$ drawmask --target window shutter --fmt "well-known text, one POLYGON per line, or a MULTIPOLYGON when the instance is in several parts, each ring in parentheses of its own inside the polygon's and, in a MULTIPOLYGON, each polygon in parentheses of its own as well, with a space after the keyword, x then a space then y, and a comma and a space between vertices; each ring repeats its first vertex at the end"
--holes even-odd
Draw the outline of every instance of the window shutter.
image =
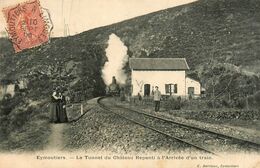
POLYGON ((174 87, 174 93, 175 93, 179 92, 177 90, 177 84, 175 84, 174 87))
POLYGON ((165 84, 165 92, 168 93, 169 93, 169 84, 165 84))

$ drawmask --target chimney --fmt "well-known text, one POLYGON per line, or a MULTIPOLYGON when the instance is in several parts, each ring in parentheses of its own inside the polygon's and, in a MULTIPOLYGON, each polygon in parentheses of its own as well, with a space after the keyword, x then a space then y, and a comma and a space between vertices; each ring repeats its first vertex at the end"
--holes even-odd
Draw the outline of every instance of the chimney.
POLYGON ((114 75, 112 78, 112 84, 116 84, 116 79, 114 75))

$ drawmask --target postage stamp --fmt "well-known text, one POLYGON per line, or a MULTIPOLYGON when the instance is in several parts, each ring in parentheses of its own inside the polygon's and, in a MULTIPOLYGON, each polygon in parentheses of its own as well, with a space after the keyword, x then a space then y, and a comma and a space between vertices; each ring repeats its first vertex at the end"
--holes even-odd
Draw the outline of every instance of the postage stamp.
POLYGON ((4 7, 3 11, 7 24, 7 31, 10 38, 12 42, 14 49, 16 53, 21 51, 24 49, 30 48, 41 45, 43 43, 47 42, 49 39, 49 35, 52 28, 50 17, 43 17, 47 15, 42 12, 45 12, 46 14, 46 10, 43 11, 40 5, 40 4, 39 0, 31 0, 29 1, 5 8, 4 7))

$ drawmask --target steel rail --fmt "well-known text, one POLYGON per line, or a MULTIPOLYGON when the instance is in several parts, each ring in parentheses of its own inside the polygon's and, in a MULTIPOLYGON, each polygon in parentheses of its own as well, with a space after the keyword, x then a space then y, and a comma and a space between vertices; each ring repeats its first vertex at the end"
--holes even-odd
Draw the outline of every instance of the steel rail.
POLYGON ((114 106, 118 106, 116 107, 126 109, 128 110, 145 115, 151 117, 158 119, 175 124, 177 124, 184 127, 191 129, 193 129, 204 132, 216 135, 216 136, 221 137, 226 139, 230 139, 237 143, 244 144, 246 144, 251 147, 257 150, 258 152, 260 149, 260 144, 256 142, 254 142, 247 140, 242 139, 237 137, 232 137, 234 136, 224 134, 210 130, 201 128, 194 126, 182 123, 165 118, 157 116, 150 114, 149 114, 139 111, 125 107, 117 105, 114 106))
MULTIPOLYGON (((100 97, 97 101, 97 102, 102 109, 103 107, 103 109, 119 116, 136 124, 154 131, 168 137, 176 140, 183 143, 188 144, 188 145, 196 148, 207 153, 209 153, 215 155, 219 155, 214 152, 207 149, 201 146, 185 140, 181 139, 170 134, 164 132, 153 127, 147 125, 143 123, 136 121, 125 116, 116 112, 115 112, 108 107, 103 103, 99 102, 104 98, 106 97, 100 97)), ((130 110, 129 108, 128 110, 130 110)))

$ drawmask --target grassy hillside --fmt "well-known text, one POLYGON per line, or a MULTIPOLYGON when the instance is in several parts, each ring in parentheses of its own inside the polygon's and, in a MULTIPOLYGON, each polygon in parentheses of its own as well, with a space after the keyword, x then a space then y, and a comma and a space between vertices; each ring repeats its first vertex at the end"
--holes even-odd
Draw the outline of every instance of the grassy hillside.
MULTIPOLYGON (((170 9, 157 12, 109 26, 82 33, 74 38, 80 37, 103 43, 107 38, 110 33, 116 33, 125 42, 133 56, 140 57, 186 57, 188 62, 192 68, 200 64, 207 62, 212 55, 219 61, 224 62, 229 62, 238 66, 257 65, 259 62, 259 47, 260 22, 258 18, 260 17, 260 2, 256 0, 208 0, 200 1, 170 9)), ((251 71, 256 71, 252 67, 251 71)))
POLYGON ((249 105, 259 108, 260 82, 259 76, 260 72, 259 64, 260 60, 260 1, 256 0, 200 0, 193 3, 145 15, 111 25, 90 30, 71 37, 59 38, 54 38, 48 43, 32 49, 25 50, 15 55, 9 39, 0 39, 0 81, 16 80, 22 77, 28 79, 29 83, 27 93, 9 100, 16 104, 9 109, 10 103, 0 102, 0 121, 5 124, 0 129, 0 134, 2 138, 0 149, 9 150, 13 144, 18 144, 11 149, 19 148, 32 150, 41 148, 46 139, 42 138, 35 130, 44 130, 48 135, 49 131, 48 118, 48 110, 47 106, 52 88, 60 85, 69 91, 81 93, 86 98, 103 94, 105 85, 101 77, 101 69, 106 60, 105 52, 109 35, 113 32, 120 37, 128 48, 129 57, 185 57, 191 69, 189 75, 200 80, 207 91, 208 100, 214 100, 208 106, 216 107, 220 104, 230 107, 244 107, 246 97, 249 101, 249 105), (27 143, 35 139, 34 149, 27 143), (35 107, 29 102, 40 102, 35 107), (34 139, 35 135, 41 138, 34 139))
POLYGON ((100 74, 100 70, 106 60, 105 53, 108 37, 112 32, 120 37, 128 47, 130 57, 185 57, 193 72, 198 73, 194 76, 203 75, 202 71, 212 58, 217 64, 226 63, 234 66, 233 71, 239 71, 245 75, 259 75, 260 71, 259 67, 260 59, 259 55, 260 47, 259 37, 260 33, 260 2, 257 0, 201 0, 193 3, 161 11, 138 17, 118 23, 84 32, 74 36, 63 38, 53 38, 50 43, 14 54, 10 42, 5 43, 6 39, 0 39, 0 79, 16 79, 23 76, 29 79, 36 79, 37 83, 31 83, 31 85, 37 88, 37 92, 45 96, 54 85, 62 84, 73 90, 87 90, 89 96, 101 94, 104 87, 100 74), (44 84, 42 88, 36 85, 41 85, 41 81, 48 81, 48 85, 44 84))

